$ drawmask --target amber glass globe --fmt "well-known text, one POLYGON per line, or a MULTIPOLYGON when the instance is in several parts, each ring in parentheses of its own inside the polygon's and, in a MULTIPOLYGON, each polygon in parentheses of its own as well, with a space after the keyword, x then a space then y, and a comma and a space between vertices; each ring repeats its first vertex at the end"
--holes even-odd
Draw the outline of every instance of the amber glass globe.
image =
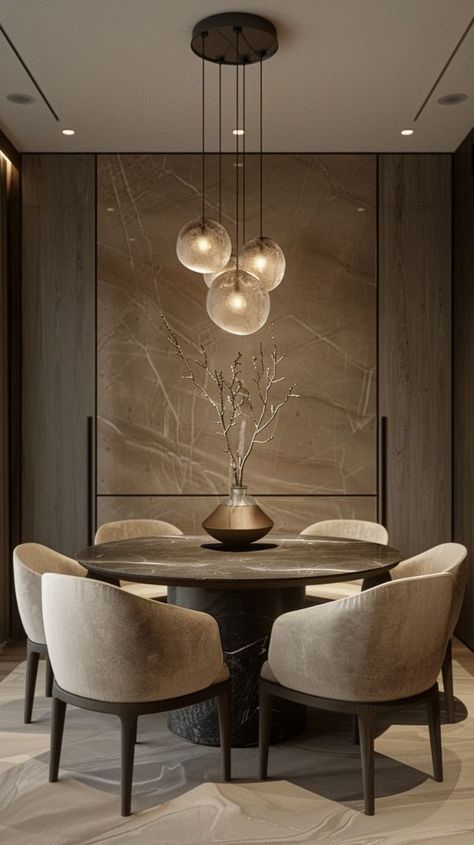
POLYGON ((201 273, 213 273, 217 272, 225 267, 231 255, 231 240, 225 228, 218 222, 209 218, 198 218, 187 223, 179 232, 176 247, 177 257, 182 264, 189 269, 201 273))
POLYGON ((217 272, 211 273, 203 274, 203 277, 208 287, 210 287, 215 278, 222 273, 231 270, 236 270, 236 257, 232 254, 225 267, 221 270, 217 272))
POLYGON ((270 238, 264 237, 258 237, 246 242, 242 247, 239 258, 239 262, 242 269, 256 276, 260 280, 268 292, 278 286, 282 280, 285 272, 286 264, 284 253, 278 244, 270 238))
POLYGON ((268 317, 270 309, 270 299, 269 294, 258 279, 245 271, 240 269, 227 271, 218 275, 212 283, 207 296, 207 309, 209 316, 216 325, 228 332, 240 335, 249 335, 259 330, 265 323, 268 317))

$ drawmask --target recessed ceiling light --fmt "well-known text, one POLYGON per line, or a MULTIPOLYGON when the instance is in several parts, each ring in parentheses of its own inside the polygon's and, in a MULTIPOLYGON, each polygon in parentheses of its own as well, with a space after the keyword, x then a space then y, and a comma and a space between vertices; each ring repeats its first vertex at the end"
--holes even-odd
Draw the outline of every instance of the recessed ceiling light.
POLYGON ((403 136, 409 136, 415 133, 413 129, 404 129, 400 131, 403 136))
POLYGON ((69 136, 75 135, 75 130, 71 129, 63 129, 62 132, 62 134, 69 136))
POLYGON ((244 130, 242 129, 233 129, 232 132, 233 135, 236 135, 240 136, 245 134, 244 130))
POLYGON ((6 94, 6 99, 13 103, 21 105, 27 105, 31 104, 35 102, 35 98, 29 94, 17 93, 6 94))
POLYGON ((365 208, 363 207, 358 207, 357 210, 357 212, 365 212, 365 208))
POLYGON ((467 95, 463 93, 452 93, 438 98, 437 102, 442 105, 455 105, 461 103, 467 99, 467 95))
POLYGON ((115 208, 113 207, 107 207, 107 212, 114 212, 115 210, 115 208))

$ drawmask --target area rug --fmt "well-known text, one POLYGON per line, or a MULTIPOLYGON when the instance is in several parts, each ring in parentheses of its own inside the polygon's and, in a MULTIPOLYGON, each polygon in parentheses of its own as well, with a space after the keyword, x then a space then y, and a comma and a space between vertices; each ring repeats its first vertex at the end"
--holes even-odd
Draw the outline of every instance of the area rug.
POLYGON ((429 740, 423 708, 414 708, 378 725, 376 744, 376 817, 368 818, 362 812, 362 787, 358 746, 352 745, 350 720, 313 710, 304 733, 292 740, 270 748, 269 782, 256 782, 257 749, 233 750, 233 782, 221 784, 219 749, 194 745, 171 734, 162 715, 142 717, 139 721, 131 817, 122 820, 119 813, 120 738, 117 718, 68 707, 59 782, 48 784, 50 701, 42 696, 45 666, 41 664, 32 725, 22 724, 25 663, 18 665, 0 684, 0 842, 4 845, 87 845, 94 843, 154 845, 204 845, 208 843, 323 843, 355 845, 409 845, 413 843, 467 845, 474 844, 474 718, 468 713, 474 709, 474 655, 458 644, 454 655, 456 723, 442 726, 445 775, 443 784, 432 781, 429 740))

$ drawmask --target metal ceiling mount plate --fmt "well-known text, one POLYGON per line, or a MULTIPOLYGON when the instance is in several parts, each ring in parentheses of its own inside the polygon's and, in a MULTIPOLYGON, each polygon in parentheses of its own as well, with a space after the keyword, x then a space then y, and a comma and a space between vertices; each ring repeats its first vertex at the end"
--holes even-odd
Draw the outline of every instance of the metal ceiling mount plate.
POLYGON ((202 20, 194 27, 191 44, 191 48, 196 55, 209 61, 224 65, 250 64, 265 60, 274 55, 278 49, 278 44, 276 28, 270 21, 257 15, 247 13, 229 12, 210 16, 202 20), (237 56, 237 40, 239 45, 237 56))

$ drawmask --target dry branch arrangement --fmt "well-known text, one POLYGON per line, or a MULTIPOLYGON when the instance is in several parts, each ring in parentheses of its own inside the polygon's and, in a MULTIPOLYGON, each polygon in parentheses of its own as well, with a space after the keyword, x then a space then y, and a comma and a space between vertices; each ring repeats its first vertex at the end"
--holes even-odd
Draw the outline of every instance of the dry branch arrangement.
POLYGON ((285 381, 285 377, 276 375, 278 368, 285 356, 279 355, 273 329, 270 328, 272 343, 272 348, 269 354, 265 353, 263 343, 260 341, 258 354, 252 357, 253 369, 253 398, 242 379, 242 356, 239 352, 230 366, 230 377, 225 377, 222 370, 214 369, 210 366, 206 349, 200 344, 201 357, 191 360, 184 355, 176 334, 162 313, 161 318, 168 332, 168 339, 176 354, 181 360, 185 368, 182 378, 191 382, 196 394, 210 403, 216 414, 216 423, 219 428, 218 434, 224 438, 225 444, 224 450, 228 455, 235 486, 242 487, 244 468, 255 445, 267 443, 273 439, 273 432, 267 435, 267 431, 288 400, 300 396, 294 392, 296 383, 290 385, 285 395, 275 403, 271 396, 274 386, 285 381), (239 438, 233 437, 233 431, 240 422, 239 438), (205 376, 204 384, 198 375, 205 376), (212 392, 207 388, 208 381, 212 392))

